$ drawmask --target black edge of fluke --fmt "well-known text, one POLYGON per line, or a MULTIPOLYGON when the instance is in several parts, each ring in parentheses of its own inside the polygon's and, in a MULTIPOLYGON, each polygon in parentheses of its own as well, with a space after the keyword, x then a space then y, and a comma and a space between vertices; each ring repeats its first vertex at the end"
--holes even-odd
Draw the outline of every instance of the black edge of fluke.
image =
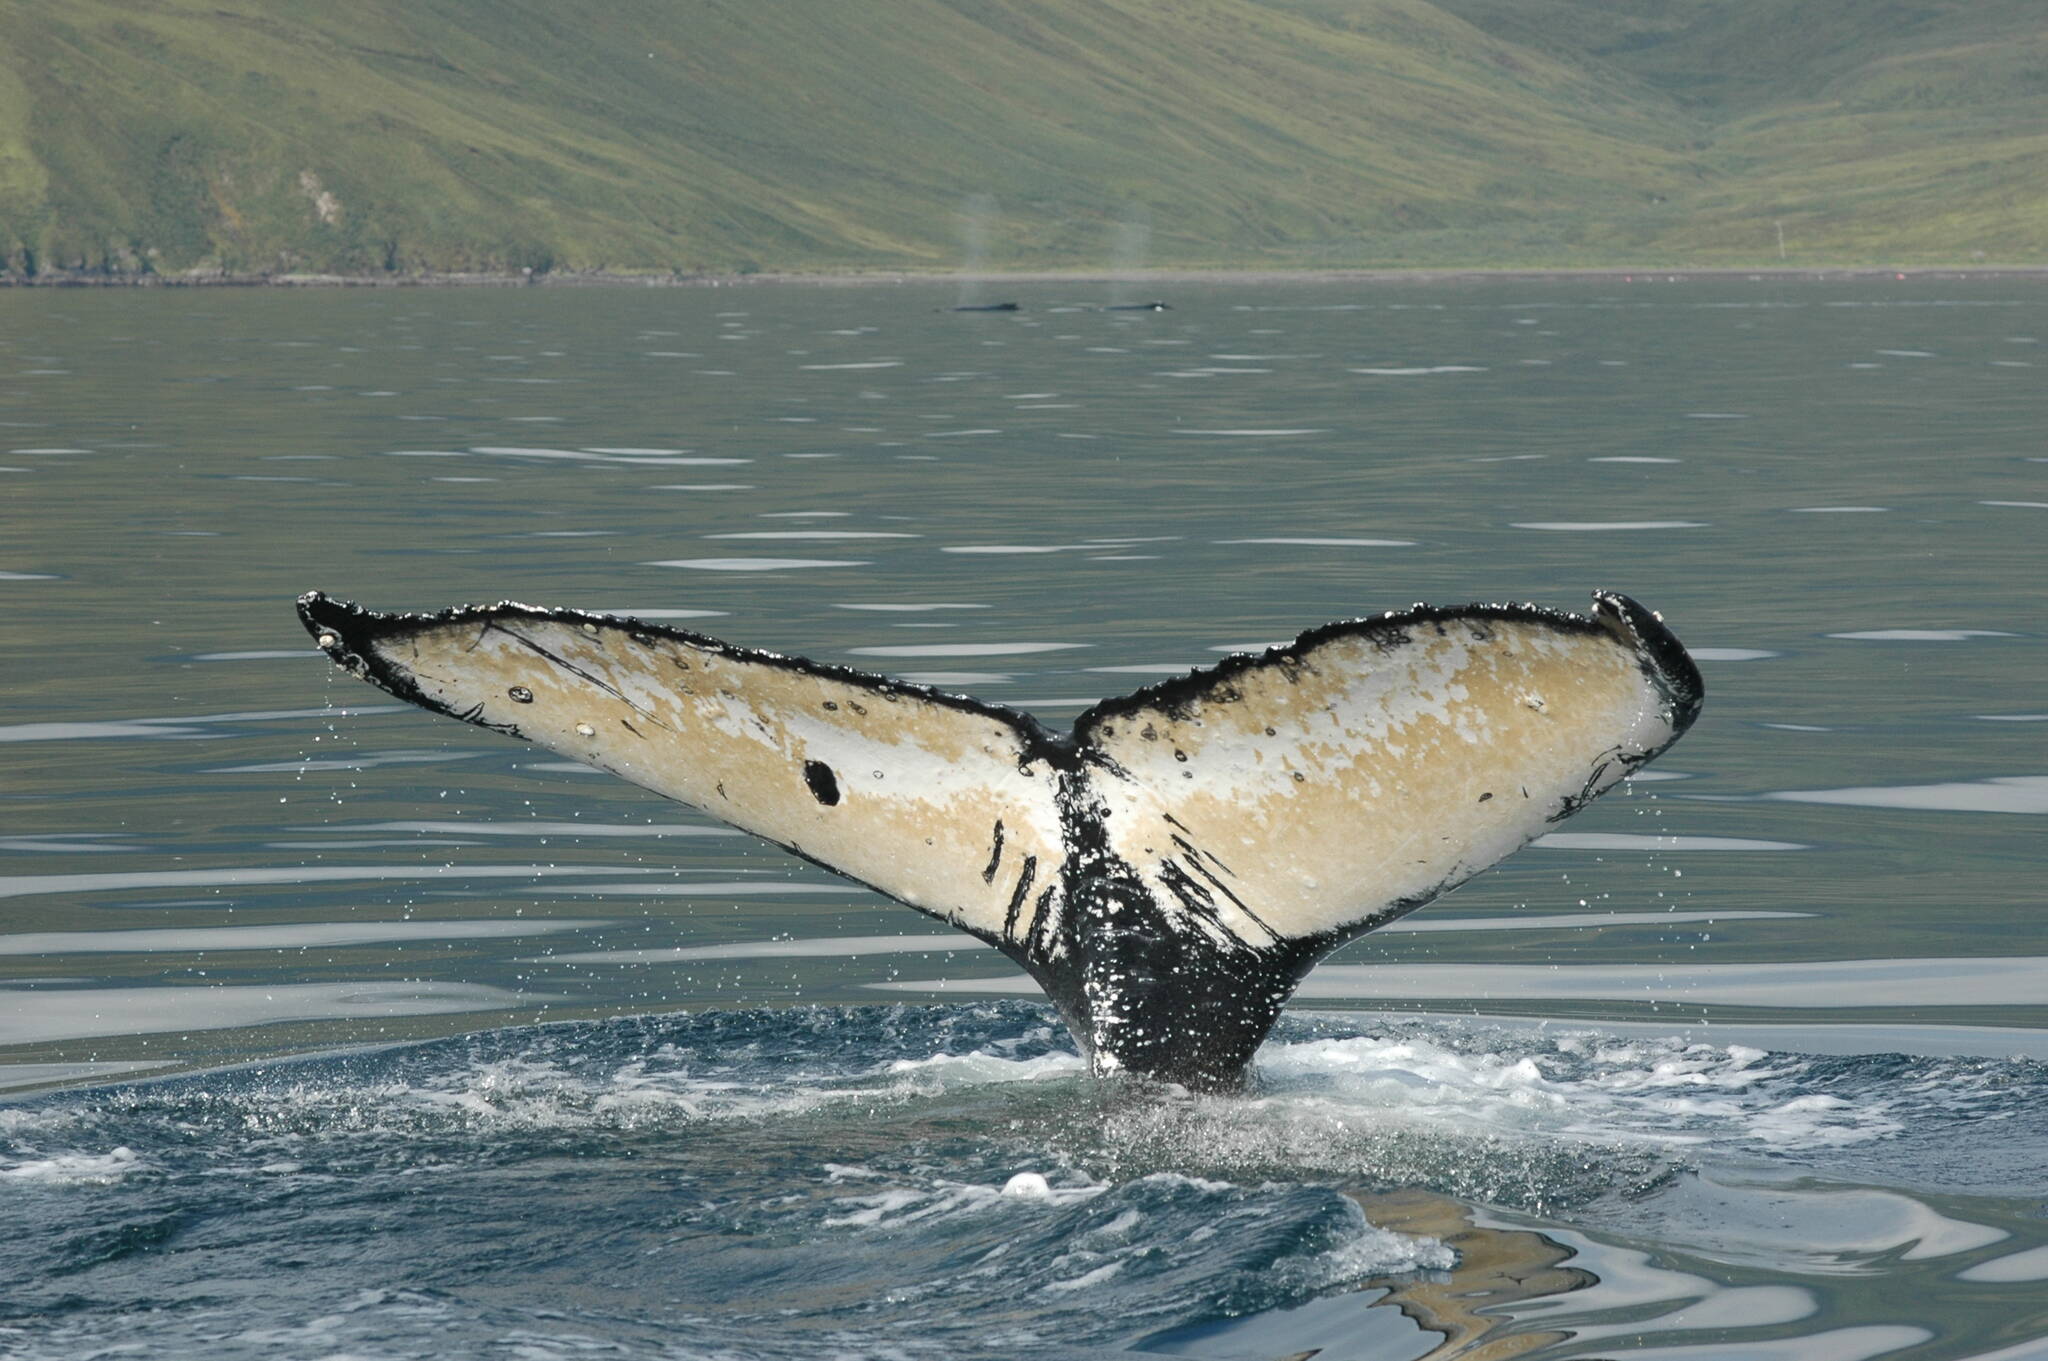
POLYGON ((669 625, 598 612, 531 605, 517 601, 452 606, 431 613, 377 612, 314 590, 299 596, 296 603, 300 620, 319 647, 338 666, 390 694, 431 711, 461 717, 421 691, 404 670, 385 661, 370 644, 412 626, 464 623, 493 624, 508 618, 617 626, 639 637, 664 638, 703 648, 733 659, 872 688, 880 694, 912 698, 1002 721, 1020 736, 1030 759, 1064 764, 1070 756, 1066 735, 1048 730, 1034 715, 1007 705, 877 673, 736 644, 669 625))
POLYGON ((424 694, 408 676, 383 664, 369 645, 369 633, 382 617, 349 601, 338 601, 317 590, 304 593, 296 602, 301 622, 319 647, 338 667, 394 696, 435 713, 451 713, 446 707, 424 694))
POLYGON ((1460 606, 1435 606, 1419 602, 1405 610, 1389 610, 1379 615, 1334 621, 1305 631, 1288 643, 1257 653, 1234 653, 1214 664, 1101 701, 1076 717, 1072 730, 1079 741, 1100 724, 1154 706, 1170 710, 1206 695, 1212 687, 1243 671, 1269 662, 1294 660, 1322 643, 1343 636, 1477 619, 1541 623, 1578 632, 1605 632, 1630 649, 1669 707, 1675 740, 1693 721, 1702 705, 1704 686, 1694 661, 1658 616, 1625 595, 1596 590, 1592 617, 1532 603, 1472 603, 1460 606))
POLYGON ((1695 662, 1660 616, 1624 594, 1608 591, 1594 591, 1594 620, 1635 653, 1645 672, 1669 705, 1674 740, 1690 728, 1704 704, 1704 682, 1695 662))
POLYGON ((361 666, 361 658, 353 646, 355 632, 367 613, 349 602, 337 601, 316 590, 303 593, 297 600, 297 611, 301 622, 321 650, 338 665, 349 667, 351 657, 361 666))

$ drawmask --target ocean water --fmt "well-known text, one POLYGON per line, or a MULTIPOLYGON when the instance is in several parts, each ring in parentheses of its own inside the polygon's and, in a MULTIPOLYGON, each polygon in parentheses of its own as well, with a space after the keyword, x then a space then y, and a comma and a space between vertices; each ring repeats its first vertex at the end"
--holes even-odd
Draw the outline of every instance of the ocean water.
POLYGON ((958 314, 939 285, 696 290, 0 293, 0 1353, 28 1356, 1319 1357, 2018 1358, 2048 1355, 2048 927, 2040 884, 2048 794, 2046 295, 2033 282, 1631 282, 1174 286, 1166 313, 1105 313, 1106 286, 1018 286, 1019 312, 958 314), (1095 700, 1339 618, 1417 602, 1524 599, 1579 609, 1602 586, 1659 608, 1702 663, 1709 703, 1698 727, 1643 777, 1436 906, 1346 948, 1308 979, 1240 1097, 1189 1097, 1089 1079, 1050 1010, 995 952, 701 817, 546 754, 405 709, 327 667, 293 619, 291 597, 311 587, 387 609, 509 598, 622 612, 1003 700, 1057 725, 1095 700))

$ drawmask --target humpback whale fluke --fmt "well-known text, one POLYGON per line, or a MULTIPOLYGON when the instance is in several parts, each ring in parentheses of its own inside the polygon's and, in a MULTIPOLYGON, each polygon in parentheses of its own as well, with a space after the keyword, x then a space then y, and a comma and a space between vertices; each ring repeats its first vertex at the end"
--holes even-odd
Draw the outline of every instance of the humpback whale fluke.
POLYGON ((1001 705, 632 619, 508 602, 425 614, 379 614, 313 591, 297 602, 302 621, 334 662, 399 698, 569 755, 733 824, 987 941, 1043 986, 1098 1073, 1124 1069, 1205 1088, 1236 1083, 1301 977, 1327 952, 1430 901, 1525 844, 1666 749, 1695 719, 1704 695, 1697 667, 1658 617, 1621 594, 1597 593, 1590 617, 1519 604, 1411 609, 1322 626, 1262 655, 1245 654, 1089 708, 1066 734, 1001 705))

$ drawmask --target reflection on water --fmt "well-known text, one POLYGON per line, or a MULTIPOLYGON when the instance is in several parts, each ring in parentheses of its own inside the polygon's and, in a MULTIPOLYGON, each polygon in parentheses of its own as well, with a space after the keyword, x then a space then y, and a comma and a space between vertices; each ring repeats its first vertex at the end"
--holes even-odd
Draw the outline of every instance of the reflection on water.
POLYGON ((551 1025, 38 1099, 0 1108, 0 1182, 17 1227, 0 1245, 0 1275, 22 1282, 0 1324, 20 1355, 50 1357, 132 1346, 253 1356, 315 1342, 324 1354, 393 1356, 425 1337, 444 1355, 803 1356, 825 1336, 843 1356, 1167 1356, 1558 1357, 1636 1352, 1806 1356, 1907 1331, 1967 1356, 2011 1339, 2013 1291, 2036 1279, 2042 1247, 2039 1220, 1992 1197, 1861 1185, 1851 1170, 1874 1149, 1974 1138, 1983 1158, 2013 1178, 2040 1175, 2040 1149, 1997 1120, 2042 1098, 2039 1065, 1926 1064, 1906 1084, 1883 1056, 1842 1060, 1561 1029, 1546 1035, 1436 1022, 1284 1024, 1257 1090, 1223 1099, 1093 1084, 1042 1006, 994 1007, 729 1012, 551 1025), (1770 1155, 1716 1171, 1747 1148, 1770 1155))
MULTIPOLYGON (((366 1018, 416 1016, 536 1006, 557 999, 540 994, 519 994, 483 984, 363 982, 340 984, 281 984, 124 988, 43 987, 30 990, 0 989, 0 1042, 15 1045, 149 1033, 228 1029, 304 1020, 360 1021, 366 1018)), ((379 1027, 356 1027, 361 1034, 383 1034, 379 1027)))
POLYGON ((2039 916, 2040 535, 2048 398, 2025 364, 2048 302, 2006 283, 1179 286, 1166 313, 1105 313, 1084 289, 1020 285, 1020 312, 952 316, 950 288, 701 291, 23 295, 1 321, 0 438, 15 532, 0 553, 0 1083, 11 1090, 515 1024, 495 1038, 0 1106, 0 1191, 10 1229, 0 1344, 47 1356, 175 1342, 216 1355, 528 1352, 778 1356, 1031 1354, 1137 1344, 1171 1355, 1463 1355, 2018 1356, 2048 1334, 2036 1207, 2048 1106, 2048 928, 2039 916), (1347 949, 1309 980, 1311 1002, 1499 1015, 1499 1041, 1435 1020, 1298 1018, 1262 1059, 1263 1091, 1233 1106, 1101 1108, 1045 1015, 972 997, 1016 987, 1000 957, 742 836, 573 765, 381 703, 307 652, 288 601, 310 586, 395 609, 514 598, 714 624, 731 641, 983 690, 1059 726, 1092 701, 1325 622, 1422 601, 1525 599, 1578 608, 1593 587, 1623 588, 1663 612, 1709 670, 1710 707, 1679 755, 1449 900, 1347 949), (314 1262, 288 1307, 234 1292, 295 1253, 314 1262), (1023 1171, 1046 1178, 1043 1200, 1001 1193, 1023 1171), (865 1004, 855 1012, 747 1011, 785 1003, 865 1004), (35 1318, 65 1292, 104 1303, 35 1318))
POLYGON ((1955 782, 1927 785, 1774 791, 1757 797, 1797 803, 1831 804, 1883 808, 2048 815, 2048 775, 1999 777, 1979 782, 1955 782))

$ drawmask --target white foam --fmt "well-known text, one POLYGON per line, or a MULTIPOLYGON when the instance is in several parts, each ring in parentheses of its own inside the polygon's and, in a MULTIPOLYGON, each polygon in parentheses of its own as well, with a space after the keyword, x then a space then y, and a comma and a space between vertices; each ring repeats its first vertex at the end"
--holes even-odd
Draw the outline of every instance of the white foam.
POLYGON ((1051 1188, 1042 1174, 1034 1172, 1021 1172, 1012 1176, 1001 1189, 1002 1195, 1039 1199, 1050 1198, 1051 1188))
POLYGON ((635 1128, 650 1125, 757 1120, 807 1113, 832 1102, 871 1100, 875 1095, 852 1088, 834 1089, 793 1077, 769 1086, 659 1066, 671 1056, 666 1052, 626 1063, 610 1073, 588 1075, 572 1072, 545 1060, 511 1059, 488 1062, 417 1085, 398 1085, 378 1089, 288 1093, 296 1109, 318 1100, 346 1105, 352 1122, 388 1123, 402 1129, 423 1113, 466 1122, 529 1129, 635 1128))
POLYGON ((0 1182, 21 1184, 32 1183, 59 1186, 90 1185, 111 1185, 137 1172, 153 1170, 149 1164, 127 1146, 118 1146, 104 1154, 64 1153, 42 1158, 29 1158, 11 1162, 0 1159, 0 1182))
POLYGON ((842 1228, 893 1227, 968 1214, 980 1214, 1016 1208, 1019 1202, 1066 1206, 1093 1200, 1111 1188, 1107 1184, 1091 1183, 1076 1186, 1054 1185, 1039 1173, 1027 1172, 1015 1175, 1001 1187, 935 1178, 923 1186, 893 1186, 843 1198, 839 1203, 860 1208, 822 1219, 824 1226, 842 1228))
POLYGON ((919 1059, 899 1059, 890 1061, 883 1070, 889 1076, 906 1081, 915 1088, 927 1091, 1062 1079, 1085 1074, 1088 1066, 1076 1055, 1059 1050, 1024 1060, 982 1050, 963 1055, 941 1054, 919 1059))
POLYGON ((1295 1289, 1324 1290, 1382 1276, 1420 1271, 1448 1271, 1456 1265, 1457 1255, 1435 1237, 1403 1235, 1361 1222, 1350 1238, 1330 1249, 1307 1257, 1282 1261, 1273 1268, 1295 1289))
POLYGON ((1303 1083, 1304 1095, 1273 1099, 1298 1102, 1310 1097, 1321 1106, 1397 1119, 1464 1130, 1522 1131, 1601 1139, 1636 1137, 1653 1146, 1707 1142, 1757 1144, 1780 1149, 1861 1143, 1894 1135, 1902 1128, 1877 1105, 1815 1104, 1788 1094, 1803 1063, 1753 1049, 1664 1041, 1618 1042, 1596 1033, 1559 1034, 1552 1053, 1461 1051, 1430 1040, 1363 1037, 1268 1046, 1259 1060, 1263 1077, 1303 1083))

